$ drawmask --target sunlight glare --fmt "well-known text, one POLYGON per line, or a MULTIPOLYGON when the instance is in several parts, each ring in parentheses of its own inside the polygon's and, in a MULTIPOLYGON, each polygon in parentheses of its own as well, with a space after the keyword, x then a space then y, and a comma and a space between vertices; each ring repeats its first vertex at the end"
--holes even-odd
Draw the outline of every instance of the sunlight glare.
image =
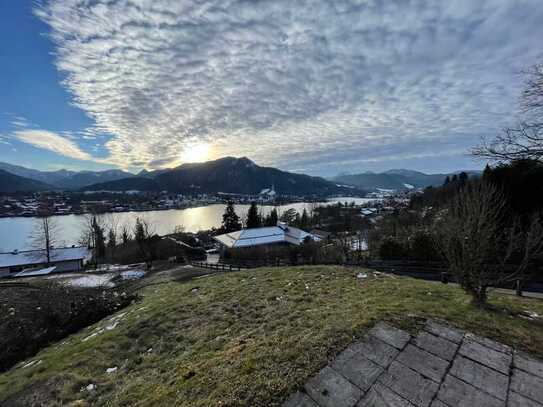
POLYGON ((193 144, 186 147, 183 152, 181 156, 182 162, 189 163, 208 161, 209 157, 210 149, 208 144, 202 143, 197 144, 193 144))

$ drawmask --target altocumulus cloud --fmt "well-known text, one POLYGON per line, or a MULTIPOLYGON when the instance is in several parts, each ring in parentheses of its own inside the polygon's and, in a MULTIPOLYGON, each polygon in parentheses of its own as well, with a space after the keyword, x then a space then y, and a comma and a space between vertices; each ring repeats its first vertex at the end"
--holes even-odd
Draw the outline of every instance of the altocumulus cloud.
POLYGON ((58 69, 67 74, 64 84, 73 95, 74 102, 95 120, 95 131, 113 136, 105 145, 114 164, 151 167, 178 164, 186 144, 208 143, 216 155, 247 155, 261 163, 318 172, 347 163, 351 165, 393 157, 456 154, 477 142, 479 136, 495 133, 513 117, 520 80, 514 75, 537 59, 543 34, 543 9, 539 0, 453 0, 449 1, 417 0, 286 0, 264 1, 228 0, 207 1, 185 0, 49 0, 37 5, 35 13, 52 28, 50 34, 56 45, 58 69))

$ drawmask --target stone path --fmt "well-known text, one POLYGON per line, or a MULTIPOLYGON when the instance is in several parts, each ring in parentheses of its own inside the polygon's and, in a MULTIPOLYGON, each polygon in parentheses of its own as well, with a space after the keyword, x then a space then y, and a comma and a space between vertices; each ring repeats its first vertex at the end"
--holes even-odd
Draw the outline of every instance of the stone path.
POLYGON ((509 346, 429 320, 424 329, 415 338, 406 332, 380 322, 375 326, 364 341, 352 344, 332 362, 306 383, 303 390, 294 394, 284 403, 283 407, 481 407, 543 407, 543 362, 512 350, 509 346))

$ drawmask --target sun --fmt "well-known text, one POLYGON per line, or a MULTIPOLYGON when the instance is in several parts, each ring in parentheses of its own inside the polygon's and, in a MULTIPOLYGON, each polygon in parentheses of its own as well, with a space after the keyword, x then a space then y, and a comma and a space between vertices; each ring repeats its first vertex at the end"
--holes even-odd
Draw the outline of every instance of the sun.
POLYGON ((210 154, 210 146, 205 143, 197 143, 186 146, 181 156, 181 160, 188 163, 208 161, 210 154))

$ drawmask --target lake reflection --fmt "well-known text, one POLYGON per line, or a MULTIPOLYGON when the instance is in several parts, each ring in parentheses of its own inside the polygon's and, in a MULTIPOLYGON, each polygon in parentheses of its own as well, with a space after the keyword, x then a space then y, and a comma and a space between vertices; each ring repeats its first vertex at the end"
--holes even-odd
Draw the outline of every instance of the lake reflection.
MULTIPOLYGON (((224 203, 192 208, 141 212, 127 212, 102 215, 106 225, 113 226, 119 231, 125 224, 131 231, 137 217, 145 218, 154 226, 155 232, 161 235, 171 233, 176 226, 180 225, 184 227, 186 232, 195 232, 220 226, 225 207, 224 203)), ((29 237, 34 227, 35 218, 16 217, 0 219, 0 253, 17 249, 30 249, 29 237)), ((56 246, 77 244, 83 230, 86 219, 85 215, 67 215, 53 217, 59 229, 61 238, 56 246)), ((304 208, 309 211, 316 206, 329 204, 337 202, 354 202, 360 204, 371 201, 371 199, 342 197, 331 199, 327 202, 317 203, 296 203, 277 207, 280 213, 292 208, 301 213, 304 208)), ((250 205, 235 205, 236 211, 239 216, 244 218, 250 205)), ((260 206, 261 214, 266 215, 272 210, 274 206, 260 206)))

